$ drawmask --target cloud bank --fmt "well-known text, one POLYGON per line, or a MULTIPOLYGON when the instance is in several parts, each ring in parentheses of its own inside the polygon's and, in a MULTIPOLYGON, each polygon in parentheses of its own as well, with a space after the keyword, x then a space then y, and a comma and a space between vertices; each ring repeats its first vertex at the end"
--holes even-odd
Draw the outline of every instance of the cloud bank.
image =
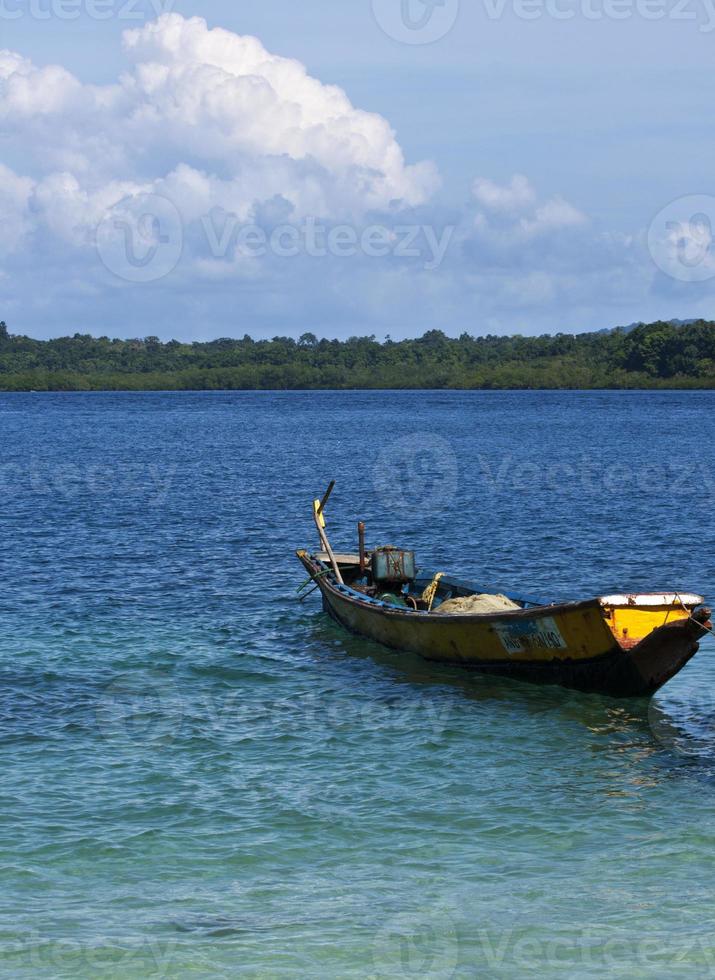
POLYGON ((541 197, 526 176, 517 174, 502 182, 476 177, 468 201, 447 208, 438 202, 439 175, 433 162, 407 163, 394 131, 384 117, 354 107, 343 90, 311 77, 300 62, 271 54, 258 39, 208 27, 203 19, 169 14, 122 36, 128 68, 114 85, 84 84, 62 65, 37 66, 16 52, 0 51, 0 317, 39 336, 80 330, 204 338, 221 333, 299 333, 308 328, 335 335, 359 331, 405 335, 436 326, 446 330, 528 330, 611 325, 615 312, 648 296, 653 273, 641 239, 612 236, 597 230, 588 216, 559 196, 541 197), (321 245, 307 241, 310 222, 319 227, 321 245))

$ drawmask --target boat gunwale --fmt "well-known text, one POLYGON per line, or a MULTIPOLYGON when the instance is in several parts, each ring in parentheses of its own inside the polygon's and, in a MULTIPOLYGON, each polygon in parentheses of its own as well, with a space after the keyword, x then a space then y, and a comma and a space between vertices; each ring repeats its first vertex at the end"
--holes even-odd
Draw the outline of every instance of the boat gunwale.
POLYGON ((320 572, 327 571, 329 575, 321 574, 316 583, 322 591, 326 590, 348 602, 379 614, 416 621, 415 616, 423 622, 449 622, 480 623, 505 619, 533 618, 595 607, 602 615, 603 610, 597 597, 561 603, 548 604, 495 612, 473 613, 440 614, 436 611, 418 610, 396 606, 368 596, 344 584, 336 583, 332 569, 327 564, 305 551, 297 551, 297 556, 305 562, 305 558, 320 572))
POLYGON ((687 608, 696 608, 704 604, 705 598, 701 595, 685 591, 661 590, 652 592, 616 593, 611 593, 597 597, 602 607, 620 609, 651 609, 673 607, 678 599, 687 608))

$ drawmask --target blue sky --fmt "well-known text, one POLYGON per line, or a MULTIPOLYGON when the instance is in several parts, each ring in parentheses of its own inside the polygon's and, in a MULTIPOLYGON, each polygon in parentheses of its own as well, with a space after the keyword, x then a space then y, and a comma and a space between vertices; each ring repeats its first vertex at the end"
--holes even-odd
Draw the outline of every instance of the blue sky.
POLYGON ((0 47, 11 53, 0 66, 0 214, 7 233, 0 249, 0 311, 13 331, 43 336, 80 332, 201 339, 214 336, 292 334, 410 336, 436 326, 450 334, 579 331, 657 317, 715 316, 708 220, 714 220, 712 127, 714 0, 448 0, 432 11, 421 1, 394 0, 219 2, 98 0, 0 0, 0 47), (441 37, 424 44, 414 26, 420 18, 441 37), (310 246, 311 223, 330 241, 326 250, 310 246), (258 37, 260 54, 241 38, 258 37))

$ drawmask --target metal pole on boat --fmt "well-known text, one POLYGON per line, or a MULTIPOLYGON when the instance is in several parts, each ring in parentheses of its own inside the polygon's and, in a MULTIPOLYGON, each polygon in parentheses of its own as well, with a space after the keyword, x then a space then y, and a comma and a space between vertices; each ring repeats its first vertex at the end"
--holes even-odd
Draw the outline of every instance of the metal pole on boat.
POLYGON ((358 524, 359 557, 359 567, 361 577, 365 572, 366 563, 365 560, 365 524, 361 520, 358 524))

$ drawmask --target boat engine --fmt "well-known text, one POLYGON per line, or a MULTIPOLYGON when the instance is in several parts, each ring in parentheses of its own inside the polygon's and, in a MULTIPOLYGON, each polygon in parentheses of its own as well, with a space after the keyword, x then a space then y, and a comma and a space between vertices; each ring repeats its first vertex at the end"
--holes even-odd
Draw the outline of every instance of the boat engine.
POLYGON ((404 585, 413 581, 416 576, 415 556, 413 551, 404 550, 394 547, 383 547, 375 550, 371 556, 371 570, 374 583, 379 586, 384 585, 404 585))

